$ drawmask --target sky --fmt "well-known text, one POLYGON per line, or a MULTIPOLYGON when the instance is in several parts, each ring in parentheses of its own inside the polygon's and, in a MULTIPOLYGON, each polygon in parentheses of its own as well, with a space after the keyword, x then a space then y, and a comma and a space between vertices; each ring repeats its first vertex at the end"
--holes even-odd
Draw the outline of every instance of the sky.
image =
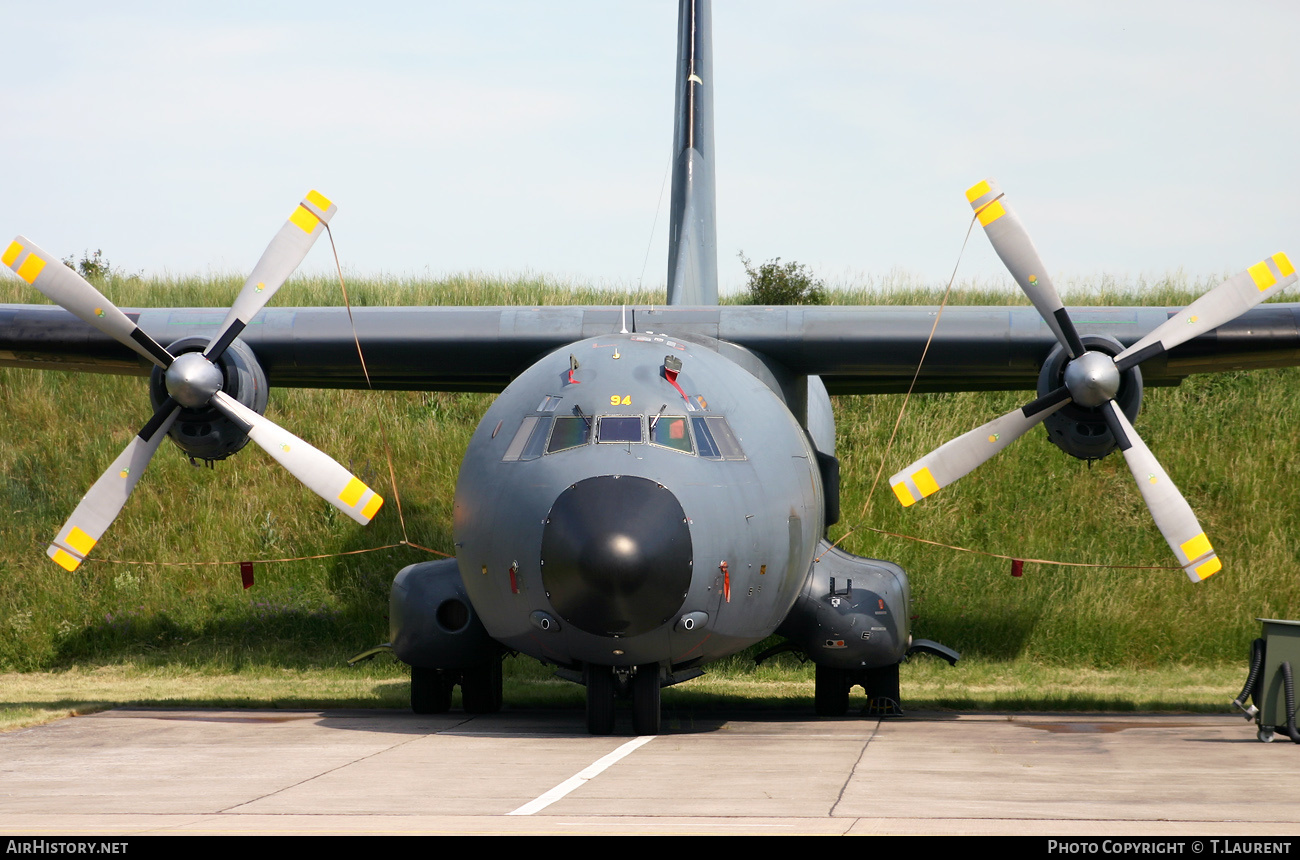
MULTIPOLYGON (((115 267, 151 275, 247 272, 303 193, 315 187, 339 205, 333 224, 345 270, 354 275, 539 274, 615 288, 665 283, 676 17, 672 0, 505 2, 80 3, 18 4, 5 12, 7 44, 0 56, 0 152, 6 172, 0 196, 0 235, 23 234, 60 257, 100 248, 115 267)), ((836 286, 902 273, 942 284, 954 266, 971 216, 963 190, 988 175, 997 178, 1058 281, 1104 275, 1126 278, 1181 270, 1195 277, 1236 272, 1281 249, 1300 256, 1300 215, 1293 200, 1300 178, 1300 52, 1294 51, 1300 4, 1281 2, 794 2, 716 0, 713 8, 719 263, 724 292, 744 283, 738 255, 799 261, 836 286)), ((977 235, 961 259, 960 278, 1003 279, 1001 263, 977 235)), ((317 246, 303 267, 324 272, 333 261, 317 246)))

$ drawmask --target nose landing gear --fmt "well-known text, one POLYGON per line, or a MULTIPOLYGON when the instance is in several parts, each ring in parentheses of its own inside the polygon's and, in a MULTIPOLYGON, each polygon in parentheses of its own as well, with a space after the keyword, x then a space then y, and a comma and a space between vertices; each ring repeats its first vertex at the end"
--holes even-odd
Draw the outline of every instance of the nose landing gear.
POLYGON ((594 735, 608 735, 613 732, 615 720, 615 698, 630 698, 632 703, 634 735, 657 735, 661 728, 661 673, 658 664, 647 664, 629 668, 615 668, 588 664, 584 670, 584 682, 586 686, 586 713, 589 732, 594 735))

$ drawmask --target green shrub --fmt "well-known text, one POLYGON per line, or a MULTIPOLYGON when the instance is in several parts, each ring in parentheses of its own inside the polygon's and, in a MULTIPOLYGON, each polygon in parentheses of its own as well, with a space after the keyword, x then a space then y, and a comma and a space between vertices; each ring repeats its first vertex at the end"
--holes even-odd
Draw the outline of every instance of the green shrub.
POLYGON ((827 294, 824 282, 814 278, 806 266, 792 261, 782 265, 779 257, 762 264, 756 270, 741 251, 738 256, 745 268, 748 280, 748 304, 763 305, 818 305, 827 303, 827 294))
POLYGON ((75 261, 73 257, 63 259, 64 264, 75 271, 88 281, 103 283, 115 274, 114 270, 110 262, 103 257, 102 250, 98 249, 94 252, 84 251, 80 261, 75 261))

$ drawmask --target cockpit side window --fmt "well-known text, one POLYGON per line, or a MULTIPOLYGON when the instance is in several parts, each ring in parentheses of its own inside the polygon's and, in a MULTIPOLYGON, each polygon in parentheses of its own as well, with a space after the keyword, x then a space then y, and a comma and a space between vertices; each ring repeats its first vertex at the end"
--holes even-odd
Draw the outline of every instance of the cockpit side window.
POLYGON ((651 444, 670 448, 687 453, 693 453, 690 436, 687 430, 687 422, 684 416, 661 415, 651 422, 650 439, 651 444))
POLYGON ((692 416, 691 420, 699 450, 700 457, 711 459, 721 459, 721 455, 716 443, 708 429, 702 416, 692 416))
POLYGON ((598 433, 598 442, 605 443, 611 442, 624 443, 643 443, 641 416, 601 416, 598 433))
POLYGON ((746 459, 745 454, 733 432, 726 418, 722 416, 706 416, 705 420, 713 435, 723 459, 732 460, 741 460, 746 459))
POLYGON ((541 456, 546 444, 547 438, 553 419, 549 417, 528 416, 524 419, 502 458, 503 461, 531 460, 541 456))
POLYGON ((691 416, 691 421, 699 450, 700 456, 709 459, 732 460, 746 460, 744 452, 724 416, 691 416))

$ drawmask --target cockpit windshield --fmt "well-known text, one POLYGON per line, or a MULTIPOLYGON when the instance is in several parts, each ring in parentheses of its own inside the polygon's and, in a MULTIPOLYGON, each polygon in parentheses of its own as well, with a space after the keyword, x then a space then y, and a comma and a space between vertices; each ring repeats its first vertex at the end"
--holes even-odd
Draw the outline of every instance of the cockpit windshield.
POLYGON ((693 450, 685 416, 661 415, 652 420, 650 431, 650 442, 655 445, 670 448, 687 453, 693 453, 693 450))
POLYGON ((671 415, 660 413, 648 417, 643 415, 585 415, 575 406, 576 415, 553 415, 559 398, 548 396, 537 409, 544 414, 526 416, 508 445, 502 459, 506 461, 524 461, 585 446, 594 439, 599 443, 641 444, 648 441, 652 445, 711 460, 745 460, 746 456, 726 417, 719 415, 671 415))
POLYGON ((587 444, 590 438, 591 430, 591 419, 587 417, 556 417, 546 453, 554 453, 587 444))
POLYGON ((598 434, 598 442, 635 443, 643 443, 642 424, 642 416, 601 416, 598 434))

